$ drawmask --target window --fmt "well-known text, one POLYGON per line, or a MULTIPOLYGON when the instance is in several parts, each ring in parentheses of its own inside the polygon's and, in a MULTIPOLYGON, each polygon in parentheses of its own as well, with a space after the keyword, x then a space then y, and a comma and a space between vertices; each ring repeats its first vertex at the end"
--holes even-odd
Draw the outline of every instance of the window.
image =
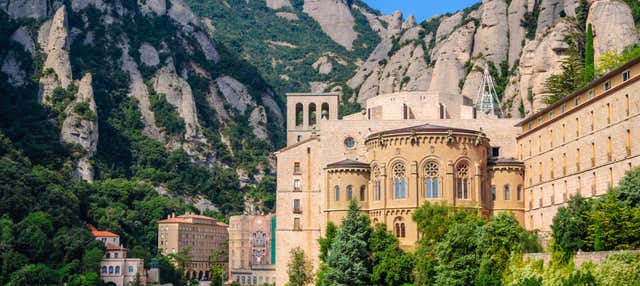
POLYGON ((580 137, 580 125, 579 118, 576 118, 576 138, 580 137))
POLYGON ((114 273, 114 269, 113 266, 109 266, 109 274, 113 274, 114 273))
POLYGON ((622 75, 622 80, 623 82, 629 80, 630 78, 630 71, 625 71, 622 75))
POLYGON ((352 149, 355 145, 355 141, 353 137, 347 137, 344 141, 345 148, 346 147, 350 149, 352 149))
POLYGON ((293 212, 297 214, 298 214, 302 213, 301 208, 301 206, 300 199, 294 199, 293 204, 293 212))
POLYGON ((107 267, 106 266, 102 266, 101 271, 101 273, 106 274, 107 272, 107 267))
POLYGON ((300 222, 300 218, 294 218, 294 231, 300 231, 302 230, 300 222))
POLYGON ((625 151, 626 149, 626 154, 627 156, 631 156, 631 134, 630 129, 627 129, 626 132, 626 146, 625 151))
POLYGON ((625 113, 627 117, 630 115, 630 101, 629 96, 627 93, 625 96, 625 113))
POLYGON ((594 129, 595 120, 594 115, 594 111, 592 111, 594 110, 590 111, 590 126, 592 132, 594 129))
POLYGON ((439 198, 439 184, 438 180, 439 172, 439 166, 437 162, 433 161, 430 161, 425 164, 424 170, 425 182, 425 198, 439 198))
POLYGON ((402 217, 397 217, 394 219, 395 235, 398 238, 402 238, 406 237, 406 231, 404 222, 402 217))
POLYGON ((567 111, 567 105, 565 102, 561 107, 561 113, 563 113, 567 111))
POLYGON ((532 122, 528 122, 528 128, 529 130, 532 129, 532 122))
POLYGON ((562 142, 563 144, 566 143, 566 124, 563 123, 562 126, 562 142))
POLYGON ((595 94, 593 90, 590 90, 588 93, 588 99, 592 99, 593 98, 595 94))
POLYGON ((347 188, 347 200, 350 201, 353 199, 353 187, 350 185, 348 185, 347 188))
POLYGON ((577 96, 574 100, 574 107, 576 107, 580 105, 580 98, 578 97, 577 96))
POLYGON ((550 120, 554 118, 554 111, 550 111, 548 115, 550 120))
POLYGON ((522 185, 518 185, 517 188, 517 200, 520 201, 522 200, 522 185))
POLYGON ((609 103, 606 104, 607 114, 607 124, 610 125, 611 123, 611 104, 609 103))
POLYGON ((596 151, 595 147, 595 143, 592 143, 591 146, 591 167, 595 167, 595 155, 596 151))
POLYGON ((115 274, 120 274, 120 266, 116 266, 115 269, 115 274))
POLYGON ((301 173, 301 169, 300 162, 295 162, 294 165, 294 174, 299 174, 301 173))
POLYGON ((491 187, 492 201, 495 201, 497 196, 497 192, 496 187, 497 186, 493 185, 491 187))
POLYGON ((393 169, 394 185, 394 199, 406 199, 407 194, 406 189, 406 168, 404 164, 399 162, 394 165, 393 169))
POLYGON ((110 253, 107 253, 106 256, 107 259, 110 259, 110 253))
POLYGON ((509 185, 505 185, 504 188, 504 200, 510 200, 510 187, 509 185))
POLYGON ((580 169, 581 161, 580 148, 577 148, 576 151, 576 167, 577 171, 580 171, 581 167, 580 169))
POLYGON ((116 253, 118 252, 114 253, 114 258, 117 259, 118 257, 118 253, 116 253))
POLYGON ((297 142, 301 142, 303 140, 303 136, 302 135, 298 135, 297 138, 297 142))
POLYGON ((301 180, 299 179, 294 179, 293 185, 294 189, 294 191, 301 191, 301 180))
POLYGON ((554 138, 553 135, 553 131, 551 128, 549 131, 549 136, 550 148, 553 148, 554 144, 553 142, 554 138))
POLYGON ((365 201, 366 188, 363 184, 360 188, 359 199, 361 201, 365 201))
POLYGON ((128 268, 128 272, 131 273, 135 272, 134 271, 134 268, 131 264, 128 268))
POLYGON ((381 199, 381 191, 380 170, 378 166, 376 164, 373 169, 374 181, 373 180, 374 196, 374 200, 376 200, 377 201, 381 199))
POLYGON ((340 201, 340 187, 336 185, 334 188, 335 192, 335 201, 340 201))
POLYGON ((492 158, 493 157, 499 157, 500 155, 500 147, 491 147, 492 158))
POLYGON ((456 175, 457 181, 456 179, 457 199, 469 199, 469 167, 467 162, 460 162, 456 167, 456 175))
POLYGON ((603 85, 604 92, 605 91, 607 91, 611 89, 611 81, 609 80, 610 81, 606 81, 603 85))

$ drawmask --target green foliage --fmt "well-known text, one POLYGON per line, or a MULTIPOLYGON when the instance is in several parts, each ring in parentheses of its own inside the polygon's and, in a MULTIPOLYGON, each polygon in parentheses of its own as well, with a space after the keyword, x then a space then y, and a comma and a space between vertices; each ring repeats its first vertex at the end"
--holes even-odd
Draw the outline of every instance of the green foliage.
MULTIPOLYGON (((592 207, 592 202, 578 195, 570 198, 567 205, 559 208, 557 214, 553 217, 553 222, 551 226, 553 239, 556 245, 569 256, 579 250, 589 250, 584 240, 587 236, 587 215, 592 207)), ((564 261, 568 260, 568 257, 564 257, 564 261)))
POLYGON ((584 61, 579 52, 573 47, 568 48, 568 56, 561 61, 561 65, 562 73, 552 75, 546 80, 545 85, 546 93, 552 94, 544 98, 544 102, 549 105, 554 103, 572 93, 586 84, 584 80, 586 78, 583 74, 585 70, 584 61))
POLYGON ((371 231, 369 224, 369 218, 360 214, 360 209, 356 201, 351 201, 349 208, 349 212, 342 222, 342 225, 334 242, 331 247, 331 250, 327 259, 327 278, 330 285, 352 285, 356 286, 363 285, 370 285, 371 281, 368 242, 371 231))
POLYGON ((304 252, 301 248, 297 247, 290 250, 290 260, 287 266, 288 281, 287 285, 292 286, 304 286, 308 284, 313 281, 312 271, 313 271, 311 262, 306 256, 304 252))
POLYGON ((80 120, 85 120, 93 122, 97 121, 96 120, 96 114, 92 111, 88 102, 84 101, 75 104, 73 110, 79 117, 80 120))
POLYGON ((320 257, 321 261, 326 262, 329 252, 329 250, 335 239, 337 235, 338 231, 338 229, 336 225, 332 222, 328 222, 326 228, 325 232, 325 236, 319 239, 318 242, 320 246, 320 257))
POLYGON ((576 20, 579 26, 579 27, 583 28, 587 26, 587 22, 589 10, 589 4, 587 0, 580 0, 578 5, 575 10, 576 16, 576 20))
POLYGON ((414 259, 412 255, 404 252, 400 249, 398 239, 392 233, 388 231, 386 225, 382 224, 376 224, 368 242, 371 255, 371 260, 372 270, 371 281, 372 285, 386 285, 391 286, 409 284, 414 281, 412 272, 414 263, 414 259))
POLYGON ((534 39, 536 34, 537 28, 538 19, 540 12, 540 1, 535 1, 533 9, 529 10, 528 8, 521 21, 520 25, 525 28, 526 33, 525 35, 527 39, 532 40, 534 39))
POLYGON ((151 106, 151 110, 154 112, 156 123, 161 128, 169 135, 181 137, 186 130, 184 120, 180 116, 175 107, 170 104, 166 99, 166 95, 162 93, 155 93, 150 85, 147 86, 150 91, 149 99, 151 106))
POLYGON ((616 194, 619 200, 629 203, 630 206, 635 207, 640 207, 640 169, 634 169, 626 174, 620 181, 615 189, 616 190, 615 194, 616 194))
POLYGON ((597 76, 601 76, 622 66, 628 62, 639 57, 640 57, 640 45, 635 44, 625 48, 619 55, 613 50, 607 52, 597 59, 597 63, 596 72, 597 76))
POLYGON ((594 52, 593 33, 591 24, 588 24, 585 39, 584 67, 583 76, 583 83, 588 83, 593 81, 595 73, 594 52))

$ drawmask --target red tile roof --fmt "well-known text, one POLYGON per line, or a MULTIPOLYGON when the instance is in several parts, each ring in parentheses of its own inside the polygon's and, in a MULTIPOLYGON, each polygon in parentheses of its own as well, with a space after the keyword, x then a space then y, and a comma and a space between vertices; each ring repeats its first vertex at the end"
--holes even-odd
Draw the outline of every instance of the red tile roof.
POLYGON ((94 237, 119 237, 118 235, 108 231, 101 231, 96 229, 93 225, 89 224, 88 226, 91 232, 94 237))

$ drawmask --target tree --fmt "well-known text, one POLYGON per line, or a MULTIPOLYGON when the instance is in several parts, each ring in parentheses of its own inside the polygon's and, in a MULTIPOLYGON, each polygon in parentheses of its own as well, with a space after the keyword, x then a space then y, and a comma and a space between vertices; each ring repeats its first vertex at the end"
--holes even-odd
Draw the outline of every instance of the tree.
POLYGON ((326 227, 325 236, 326 237, 323 237, 318 240, 320 247, 320 257, 321 261, 326 262, 326 260, 329 254, 330 248, 335 239, 336 235, 337 237, 338 230, 337 226, 332 222, 328 222, 326 227))
MULTIPOLYGON (((551 227, 553 240, 558 247, 569 256, 573 255, 577 250, 587 250, 591 249, 586 244, 585 239, 587 236, 587 215, 590 211, 592 207, 592 202, 578 195, 570 197, 567 206, 560 207, 556 215, 553 219, 551 227)), ((563 257, 566 259, 569 257, 563 257)))
POLYGON ((327 277, 331 285, 342 285, 361 286, 370 285, 370 266, 368 246, 368 242, 371 230, 368 216, 360 215, 360 210, 357 202, 351 201, 348 214, 345 219, 343 219, 341 228, 334 242, 331 247, 331 251, 327 260, 327 277))
POLYGON ((225 261, 225 250, 217 249, 212 251, 210 258, 210 266, 211 264, 210 273, 210 280, 212 283, 212 285, 224 285, 225 275, 225 268, 223 263, 220 262, 225 261))
POLYGON ((613 250, 636 249, 640 244, 640 208, 631 206, 628 202, 618 200, 615 189, 595 201, 592 211, 588 215, 589 224, 587 228, 588 232, 586 240, 589 244, 593 245, 595 250, 613 250))
POLYGON ((305 286, 313 281, 312 267, 311 263, 307 258, 304 252, 300 247, 296 247, 290 251, 290 260, 287 266, 287 272, 289 281, 286 285, 293 286, 305 286))
POLYGON ((412 271, 414 263, 413 257, 409 254, 402 251, 399 246, 399 241, 392 233, 387 230, 386 225, 382 224, 377 224, 369 239, 369 246, 371 253, 372 274, 371 279, 372 285, 387 285, 391 286, 407 284, 413 282, 413 278, 412 271))
POLYGON ((625 48, 622 52, 618 54, 615 50, 611 50, 601 56, 597 61, 596 73, 599 77, 625 64, 631 60, 640 57, 640 46, 637 44, 635 44, 625 48))
POLYGON ((585 57, 584 61, 583 82, 585 84, 590 83, 594 78, 595 71, 594 56, 594 47, 593 36, 592 25, 588 23, 585 39, 585 57))
POLYGON ((449 216, 453 213, 452 209, 444 204, 425 202, 422 206, 414 211, 412 218, 416 223, 418 230, 422 237, 419 242, 419 245, 415 255, 415 266, 414 270, 415 276, 415 285, 433 285, 436 273, 435 269, 437 262, 433 247, 435 243, 439 241, 447 231, 449 227, 449 216))
POLYGON ((640 168, 636 168, 625 175, 618 185, 615 189, 617 196, 621 201, 628 202, 631 206, 636 207, 640 207, 640 168))

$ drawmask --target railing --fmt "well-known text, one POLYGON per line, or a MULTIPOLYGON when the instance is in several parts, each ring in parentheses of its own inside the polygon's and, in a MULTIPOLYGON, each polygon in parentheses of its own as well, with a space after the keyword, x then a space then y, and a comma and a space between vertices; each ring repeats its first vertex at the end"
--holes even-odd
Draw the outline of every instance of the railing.
POLYGON ((298 207, 299 208, 294 208, 293 211, 294 214, 302 214, 302 209, 298 207))
POLYGON ((301 187, 294 187, 293 190, 295 192, 301 192, 301 190, 302 192, 301 187))
POLYGON ((296 231, 302 231, 302 227, 298 224, 294 224, 293 230, 296 231))

